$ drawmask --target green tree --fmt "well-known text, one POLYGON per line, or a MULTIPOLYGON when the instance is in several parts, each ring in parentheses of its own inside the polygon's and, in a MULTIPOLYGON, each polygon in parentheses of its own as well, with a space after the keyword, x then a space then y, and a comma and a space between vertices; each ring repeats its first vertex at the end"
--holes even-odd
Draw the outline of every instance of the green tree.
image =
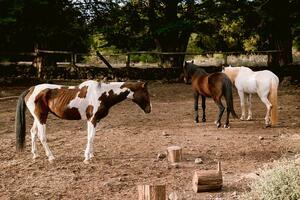
POLYGON ((280 53, 276 54, 272 54, 268 62, 270 66, 279 66, 288 64, 292 62, 292 42, 295 37, 297 37, 297 31, 299 34, 299 23, 300 5, 299 0, 289 0, 285 1, 271 0, 258 0, 255 2, 257 5, 257 12, 260 17, 260 22, 258 31, 264 43, 263 45, 264 49, 273 49, 281 51, 280 53))
MULTIPOLYGON (((106 1, 104 2, 94 1, 93 6, 93 12, 96 14, 92 24, 101 33, 102 33, 107 41, 107 45, 113 45, 125 51, 134 50, 148 50, 155 49, 162 52, 180 52, 186 50, 188 41, 191 33, 193 29, 194 9, 195 4, 194 0, 181 1, 179 0, 170 1, 166 0, 152 0, 144 1, 141 0, 137 1, 106 1)), ((175 67, 179 67, 183 64, 184 55, 162 55, 160 58, 162 66, 167 67, 171 66, 175 67)))
POLYGON ((36 44, 39 48, 57 50, 86 51, 88 46, 88 31, 85 19, 79 9, 74 7, 69 0, 2 0, 0 3, 0 51, 7 51, 11 50, 18 51, 32 51, 36 44))

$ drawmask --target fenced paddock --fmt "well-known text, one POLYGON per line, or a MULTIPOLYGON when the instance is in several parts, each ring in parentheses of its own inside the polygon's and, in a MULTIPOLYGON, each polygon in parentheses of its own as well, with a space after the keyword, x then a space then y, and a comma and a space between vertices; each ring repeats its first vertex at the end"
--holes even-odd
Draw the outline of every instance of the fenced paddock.
MULTIPOLYGON (((86 141, 86 126, 84 121, 63 121, 50 114, 47 124, 47 131, 48 143, 57 159, 51 165, 47 160, 43 148, 38 141, 38 152, 39 156, 36 160, 32 160, 29 131, 32 124, 32 118, 27 111, 27 132, 25 152, 20 154, 15 152, 14 118, 16 103, 16 97, 24 90, 37 82, 31 78, 37 75, 37 68, 33 66, 33 62, 38 54, 24 54, 0 66, 0 80, 11 76, 20 77, 0 86, 0 152, 0 199, 71 199, 75 197, 79 199, 138 199, 137 185, 160 184, 166 185, 166 194, 172 193, 185 199, 234 199, 245 190, 251 178, 256 177, 255 171, 265 165, 272 165, 273 161, 285 157, 295 157, 300 151, 300 110, 299 101, 300 97, 299 76, 299 67, 295 65, 275 69, 280 77, 291 76, 289 80, 281 84, 279 88, 279 123, 275 128, 264 129, 264 123, 265 107, 256 95, 253 99, 253 121, 231 120, 231 129, 216 128, 214 122, 218 109, 211 99, 207 99, 207 122, 196 126, 193 122, 193 96, 190 85, 185 85, 178 80, 172 83, 168 83, 162 79, 170 80, 179 77, 181 69, 163 69, 142 63, 135 63, 131 58, 128 66, 128 57, 124 57, 119 67, 111 61, 109 56, 104 55, 114 67, 118 76, 127 76, 136 79, 150 79, 149 87, 154 111, 148 115, 144 115, 135 104, 126 101, 112 108, 110 114, 99 123, 94 144, 95 156, 90 164, 86 165, 82 162, 86 141), (218 161, 222 161, 223 189, 217 192, 195 194, 192 189, 192 178, 196 170, 214 169, 218 161), (182 160, 177 168, 173 166, 165 159, 157 159, 157 155, 165 153, 166 149, 174 145, 182 147, 182 160), (195 158, 201 158, 203 163, 195 165, 195 158), (17 86, 23 84, 27 86, 17 86)), ((80 82, 69 79, 76 78, 86 79, 106 76, 109 72, 106 66, 93 66, 80 63, 81 58, 65 52, 64 56, 58 60, 58 67, 48 78, 55 83, 70 85, 75 85, 80 82), (73 63, 84 73, 73 73, 72 68, 73 63)), ((220 71, 221 67, 214 63, 206 64, 201 59, 219 59, 220 65, 225 63, 224 57, 219 54, 188 55, 187 59, 195 59, 196 63, 206 67, 209 72, 220 71)), ((234 90, 234 104, 236 112, 240 115, 239 97, 234 90)), ((232 64, 232 57, 228 55, 226 64, 232 64)), ((266 66, 257 65, 256 69, 266 69, 266 66)), ((46 71, 50 66, 45 66, 46 71)))
MULTIPOLYGON (((300 89, 298 85, 279 86, 279 123, 276 127, 265 129, 263 122, 265 107, 255 95, 253 99, 253 121, 247 121, 231 120, 231 129, 216 128, 214 124, 217 108, 212 100, 207 100, 207 123, 196 126, 193 122, 193 97, 190 86, 182 83, 167 84, 160 81, 152 81, 149 85, 153 107, 153 112, 147 116, 133 103, 126 101, 112 108, 111 112, 98 126, 94 144, 95 156, 90 164, 86 165, 82 162, 86 141, 86 126, 84 121, 64 121, 50 115, 47 124, 48 143, 57 159, 51 165, 47 160, 43 148, 38 141, 38 152, 39 156, 34 162, 32 158, 29 131, 32 124, 31 116, 27 113, 27 131, 25 152, 20 154, 15 152, 14 116, 16 103, 16 99, 5 99, 0 101, 0 152, 0 199, 71 199, 75 198, 80 199, 138 199, 137 185, 150 184, 166 184, 166 191, 168 195, 173 192, 186 199, 234 199, 245 189, 251 178, 256 176, 256 170, 266 164, 272 164, 274 160, 284 157, 293 157, 300 152, 300 109, 299 105, 300 89), (194 193, 192 189, 192 178, 195 170, 208 169, 215 169, 217 161, 222 161, 223 187, 221 191, 210 193, 194 193), (157 160, 157 154, 164 153, 167 147, 177 145, 182 146, 182 161, 177 169, 168 163, 167 159, 157 160), (203 164, 195 164, 196 157, 203 160, 203 164)), ((3 97, 19 95, 25 88, 21 87, 1 87, 1 93, 3 97)), ((239 98, 235 91, 234 96, 234 104, 236 111, 240 114, 239 98)), ((79 82, 67 82, 68 86, 79 82)))

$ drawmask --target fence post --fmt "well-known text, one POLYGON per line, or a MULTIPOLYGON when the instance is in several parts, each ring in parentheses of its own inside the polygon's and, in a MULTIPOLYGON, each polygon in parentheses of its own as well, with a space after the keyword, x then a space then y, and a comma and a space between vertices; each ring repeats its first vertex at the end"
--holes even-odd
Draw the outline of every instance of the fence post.
POLYGON ((130 54, 127 54, 126 67, 130 67, 130 54))
POLYGON ((41 78, 42 76, 43 65, 44 63, 43 58, 37 47, 36 48, 35 46, 34 51, 36 55, 35 55, 33 63, 34 67, 38 68, 37 69, 37 74, 38 78, 41 78))
POLYGON ((77 54, 73 53, 71 55, 71 65, 75 66, 76 64, 76 55, 77 54))
POLYGON ((223 53, 224 61, 224 65, 227 66, 228 64, 228 58, 227 53, 223 53))

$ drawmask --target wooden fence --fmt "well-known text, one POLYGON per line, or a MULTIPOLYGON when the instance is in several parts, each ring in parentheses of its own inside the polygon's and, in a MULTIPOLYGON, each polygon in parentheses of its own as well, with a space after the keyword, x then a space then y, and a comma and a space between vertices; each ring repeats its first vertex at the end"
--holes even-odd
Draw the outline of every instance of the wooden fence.
MULTIPOLYGON (((131 67, 131 56, 136 55, 143 55, 143 54, 160 56, 158 55, 190 55, 188 56, 205 55, 222 54, 224 61, 224 65, 228 65, 228 55, 249 55, 253 54, 260 55, 267 55, 268 59, 273 54, 280 53, 280 51, 274 50, 270 50, 266 51, 262 51, 242 52, 217 52, 215 51, 198 53, 200 52, 168 52, 148 51, 144 51, 130 52, 117 54, 101 55, 98 51, 97 54, 98 58, 102 60, 110 70, 113 67, 109 63, 105 58, 107 56, 126 56, 126 62, 125 67, 131 67)), ((78 56, 90 56, 93 54, 83 53, 79 53, 68 51, 56 51, 36 49, 35 48, 34 52, 0 52, 0 56, 8 56, 6 57, 15 56, 25 56, 32 57, 32 63, 37 69, 38 73, 38 77, 41 77, 42 72, 45 65, 45 55, 62 55, 67 57, 71 65, 76 66, 78 56)))

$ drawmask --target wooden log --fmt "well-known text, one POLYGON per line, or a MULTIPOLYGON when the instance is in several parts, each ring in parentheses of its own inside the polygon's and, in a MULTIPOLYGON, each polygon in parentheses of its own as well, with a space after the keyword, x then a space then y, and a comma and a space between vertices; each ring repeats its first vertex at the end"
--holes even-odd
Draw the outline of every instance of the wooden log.
POLYGON ((182 148, 178 146, 171 146, 167 148, 168 157, 168 161, 173 163, 180 162, 182 159, 182 148))
POLYGON ((223 181, 222 177, 221 164, 222 163, 218 162, 218 169, 216 170, 203 170, 197 171, 194 173, 193 180, 193 188, 194 192, 202 192, 214 190, 218 190, 222 188, 223 181))
POLYGON ((111 72, 113 69, 113 68, 109 62, 105 59, 99 51, 96 51, 96 55, 101 59, 108 68, 111 72))
POLYGON ((166 200, 166 189, 165 185, 138 185, 138 196, 139 194, 138 200, 166 200))

